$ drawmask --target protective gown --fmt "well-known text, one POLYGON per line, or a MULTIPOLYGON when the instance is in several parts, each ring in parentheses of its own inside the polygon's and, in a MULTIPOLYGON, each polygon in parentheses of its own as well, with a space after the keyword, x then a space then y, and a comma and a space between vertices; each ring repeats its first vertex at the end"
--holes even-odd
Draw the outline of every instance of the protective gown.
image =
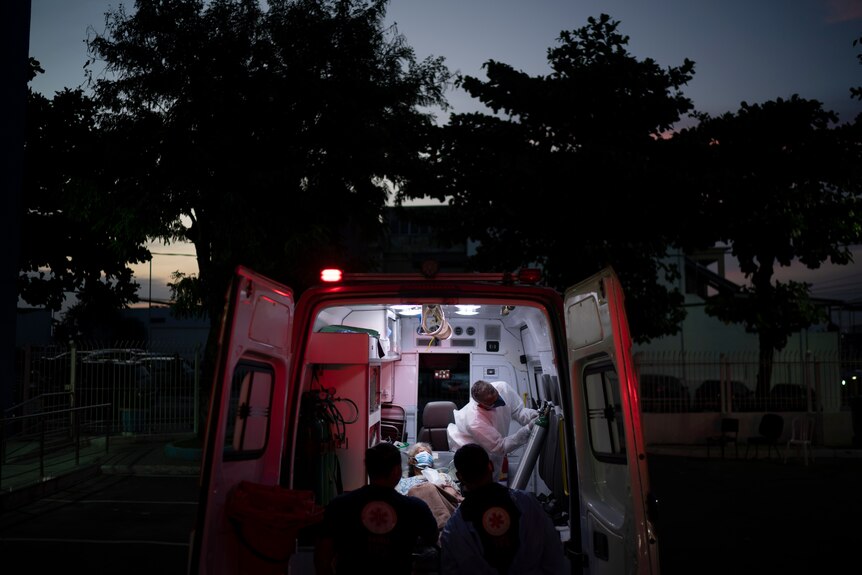
POLYGON ((538 411, 525 407, 519 395, 504 381, 490 382, 506 404, 489 411, 481 408, 473 398, 462 408, 454 411, 455 423, 450 423, 447 429, 447 433, 450 450, 454 451, 465 444, 473 442, 485 448, 494 466, 494 481, 499 480, 504 457, 511 452, 528 442, 530 434, 529 423, 538 416, 538 411), (510 435, 509 430, 512 420, 524 427, 510 435))

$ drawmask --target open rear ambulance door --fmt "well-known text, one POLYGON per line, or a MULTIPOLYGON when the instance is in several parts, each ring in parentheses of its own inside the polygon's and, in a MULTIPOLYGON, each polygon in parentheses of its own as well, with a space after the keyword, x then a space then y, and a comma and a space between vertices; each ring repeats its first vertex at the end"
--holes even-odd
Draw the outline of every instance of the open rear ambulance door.
POLYGON ((613 269, 607 268, 591 278, 566 290, 564 303, 571 393, 576 415, 573 419, 580 501, 580 533, 586 571, 592 575, 630 573, 658 575, 659 571, 658 544, 650 511, 652 507, 646 455, 638 399, 638 386, 631 357, 631 339, 624 307, 624 296, 618 279, 613 269))
POLYGON ((226 502, 232 488, 243 480, 266 485, 278 485, 284 437, 287 389, 294 304, 292 290, 239 266, 229 289, 220 335, 218 355, 201 464, 200 494, 196 524, 192 536, 188 569, 189 573, 210 575, 236 572, 238 545, 237 534, 226 513, 226 502))

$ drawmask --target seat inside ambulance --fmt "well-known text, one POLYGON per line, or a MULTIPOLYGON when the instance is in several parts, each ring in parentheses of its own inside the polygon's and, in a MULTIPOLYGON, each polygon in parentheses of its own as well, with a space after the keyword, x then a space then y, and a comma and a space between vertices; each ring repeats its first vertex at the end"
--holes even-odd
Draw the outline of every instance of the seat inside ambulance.
POLYGON ((447 431, 448 423, 454 423, 454 412, 458 407, 453 401, 430 401, 425 406, 422 413, 422 426, 417 435, 417 441, 429 443, 434 451, 450 451, 448 440, 447 431))

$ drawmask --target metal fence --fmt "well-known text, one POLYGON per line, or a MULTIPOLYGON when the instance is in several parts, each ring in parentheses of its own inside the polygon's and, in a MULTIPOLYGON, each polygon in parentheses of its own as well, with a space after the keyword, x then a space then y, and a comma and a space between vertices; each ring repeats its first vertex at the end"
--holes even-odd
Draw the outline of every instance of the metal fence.
MULTIPOLYGON (((57 392, 31 398, 28 402, 6 411, 0 419, 0 493, 10 492, 24 486, 42 483, 53 477, 55 473, 64 473, 70 466, 79 467, 83 459, 92 454, 108 453, 111 428, 105 428, 99 431, 90 428, 87 413, 106 406, 69 407, 72 395, 67 392, 57 392), (39 410, 23 415, 18 411, 29 411, 35 408, 39 410)), ((6 503, 0 499, 0 513, 6 503)))
POLYGON ((641 352, 635 355, 634 360, 641 388, 640 395, 642 412, 705 412, 772 411, 837 412, 850 410, 853 397, 862 396, 862 357, 849 357, 836 352, 819 354, 792 352, 784 352, 774 355, 769 392, 763 396, 756 393, 757 376, 760 369, 758 354, 754 352, 722 353, 713 352, 641 352))
POLYGON ((112 428, 116 433, 145 434, 197 432, 200 380, 200 350, 155 343, 139 344, 128 342, 106 346, 94 342, 67 346, 30 347, 19 350, 15 394, 15 407, 4 415, 27 415, 45 410, 41 402, 55 394, 65 394, 70 407, 97 406, 82 413, 88 428, 97 432, 112 428))
MULTIPOLYGON (((41 403, 54 394, 68 393, 68 407, 103 406, 86 412, 88 428, 100 430, 109 427, 119 433, 141 434, 197 432, 200 406, 201 349, 156 342, 145 344, 129 342, 107 346, 94 342, 75 346, 31 347, 19 350, 15 395, 16 409, 23 415, 46 410, 41 403)), ((734 353, 702 352, 638 352, 634 358, 640 384, 641 411, 664 413, 789 411, 832 413, 850 410, 853 398, 862 396, 862 356, 849 357, 839 353, 807 354, 784 352, 775 355, 769 392, 764 398, 755 393, 759 360, 756 352, 734 353)))

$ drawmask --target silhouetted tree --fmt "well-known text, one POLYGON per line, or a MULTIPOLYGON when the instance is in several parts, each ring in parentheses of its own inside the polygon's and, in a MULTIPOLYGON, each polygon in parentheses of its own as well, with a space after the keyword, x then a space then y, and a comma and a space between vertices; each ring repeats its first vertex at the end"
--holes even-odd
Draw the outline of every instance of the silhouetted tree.
MULTIPOLYGON (((857 86, 855 87, 850 87, 851 97, 862 101, 862 86, 857 86)), ((862 44, 862 37, 853 40, 852 44, 854 47, 862 44)), ((856 55, 858 63, 862 64, 862 53, 856 55)))
POLYGON ((484 65, 488 80, 467 76, 458 79, 461 85, 496 114, 454 114, 443 132, 435 162, 438 178, 428 188, 414 187, 403 195, 451 198, 452 213, 440 224, 445 236, 460 240, 471 238, 480 244, 472 265, 482 269, 512 270, 522 265, 540 264, 550 285, 561 289, 611 263, 626 288, 628 315, 636 341, 676 332, 684 314, 681 294, 663 287, 679 273, 661 260, 675 236, 673 215, 664 187, 673 170, 672 159, 665 153, 661 137, 693 107, 679 89, 692 78, 694 63, 686 59, 681 66, 662 69, 653 59, 638 60, 627 52, 628 37, 618 31, 619 23, 604 14, 577 30, 561 32, 559 46, 548 50, 549 76, 532 76, 492 59, 484 65))
POLYGON ((823 110, 821 102, 794 96, 758 104, 742 103, 739 111, 714 118, 703 114, 697 126, 683 131, 674 138, 679 153, 695 184, 692 189, 702 200, 700 214, 692 223, 701 222, 699 233, 712 234, 717 242, 727 243, 751 287, 743 287, 739 293, 718 295, 707 302, 707 313, 729 322, 742 324, 759 338, 760 369, 757 382, 757 394, 764 398, 769 392, 774 351, 783 349, 790 335, 826 318, 823 310, 811 302, 808 283, 774 281, 775 268, 799 262, 814 270, 827 261, 841 266, 853 261, 849 246, 862 241, 862 209, 860 181, 858 177, 859 148, 847 140, 841 130, 829 129, 838 121, 835 113, 823 110))
MULTIPOLYGON (((140 228, 128 222, 135 222, 133 208, 128 202, 106 196, 105 161, 106 141, 97 129, 95 103, 80 90, 64 89, 49 99, 30 89, 28 95, 24 182, 21 211, 21 254, 17 293, 27 303, 59 311, 72 293, 89 300, 102 296, 118 309, 137 300, 137 287, 128 264, 147 260, 149 253, 143 245, 147 237, 140 228)), ((43 71, 37 61, 31 58, 31 79, 43 71)), ((78 331, 68 325, 72 336, 78 331)))
POLYGON ((116 293, 109 284, 98 282, 80 293, 75 304, 70 307, 55 326, 55 339, 62 342, 73 340, 94 341, 102 342, 109 346, 117 342, 134 342, 134 345, 142 345, 148 338, 147 328, 140 320, 123 317, 120 310, 124 307, 124 302, 119 301, 116 293))
POLYGON ((395 29, 382 26, 388 0, 212 0, 176 0, 168 2, 136 1, 133 15, 120 8, 107 14, 105 33, 89 37, 88 47, 93 60, 104 60, 105 74, 92 78, 103 128, 116 135, 116 144, 125 154, 115 167, 117 187, 134 191, 141 200, 140 218, 160 224, 157 236, 168 242, 188 240, 196 247, 202 301, 213 324, 219 320, 229 279, 237 264, 245 264, 300 291, 313 282, 323 264, 366 269, 381 229, 380 216, 388 196, 387 180, 402 185, 419 169, 429 132, 434 129, 433 116, 419 108, 446 105, 442 94, 450 75, 439 57, 417 62, 412 49, 395 29))
POLYGON ((200 287, 200 279, 194 274, 188 274, 176 271, 171 276, 173 281, 167 284, 170 290, 171 295, 170 299, 172 303, 172 313, 176 316, 182 318, 199 318, 206 317, 206 311, 203 300, 201 299, 203 291, 200 287))

